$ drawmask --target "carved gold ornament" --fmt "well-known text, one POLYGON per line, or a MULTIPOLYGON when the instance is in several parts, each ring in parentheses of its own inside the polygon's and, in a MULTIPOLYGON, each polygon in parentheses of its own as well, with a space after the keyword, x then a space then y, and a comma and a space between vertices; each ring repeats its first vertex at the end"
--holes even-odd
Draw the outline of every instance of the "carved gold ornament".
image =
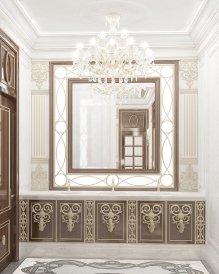
POLYGON ((72 232, 75 226, 75 224, 79 222, 79 216, 81 212, 81 204, 75 203, 71 204, 63 203, 65 204, 61 204, 60 212, 62 217, 62 222, 67 224, 67 230, 70 232, 72 232))
POLYGON ((190 223, 192 211, 192 206, 187 204, 181 205, 173 204, 175 205, 171 205, 170 215, 171 213, 172 215, 172 223, 176 225, 179 232, 179 233, 183 233, 185 229, 185 225, 190 223))
POLYGON ((148 224, 147 225, 149 232, 153 233, 155 229, 156 225, 160 223, 160 219, 162 212, 162 205, 156 204, 151 205, 149 204, 143 204, 141 208, 142 219, 144 224, 148 224))
POLYGON ((40 232, 44 231, 45 228, 47 223, 49 223, 51 220, 51 213, 53 212, 52 205, 53 204, 47 203, 44 204, 36 203, 32 205, 33 221, 37 223, 38 223, 38 227, 40 232))
POLYGON ((122 213, 121 205, 117 204, 111 204, 113 205, 106 203, 108 204, 102 204, 101 207, 100 212, 102 215, 102 222, 105 223, 106 223, 108 231, 111 232, 113 232, 114 229, 116 224, 119 223, 120 218, 120 214, 122 213))
POLYGON ((22 200, 20 200, 19 203, 19 240, 22 241, 27 241, 28 239, 28 201, 22 200))
POLYGON ((201 201, 197 202, 196 203, 196 243, 199 244, 204 244, 205 242, 205 202, 201 201))
POLYGON ((95 221, 94 212, 95 211, 94 206, 94 201, 85 201, 85 215, 84 219, 85 237, 85 242, 94 242, 94 233, 95 235, 94 229, 94 225, 95 221))
POLYGON ((137 231, 137 202, 135 201, 128 201, 128 242, 131 243, 136 243, 137 241, 136 237, 137 231))

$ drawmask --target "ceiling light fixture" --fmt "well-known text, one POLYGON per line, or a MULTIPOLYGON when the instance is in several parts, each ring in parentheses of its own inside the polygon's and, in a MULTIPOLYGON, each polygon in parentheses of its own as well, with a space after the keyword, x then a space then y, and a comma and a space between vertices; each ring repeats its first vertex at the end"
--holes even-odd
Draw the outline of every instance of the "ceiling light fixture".
POLYGON ((73 54, 73 67, 75 74, 81 77, 88 77, 90 81, 98 84, 99 86, 96 90, 103 90, 105 85, 109 84, 115 88, 124 84, 135 81, 138 77, 147 77, 149 69, 154 65, 154 57, 153 52, 149 49, 148 45, 145 41, 139 46, 135 45, 133 37, 129 36, 127 31, 123 31, 119 32, 120 20, 120 14, 112 13, 106 16, 106 26, 110 26, 108 32, 103 32, 99 33, 98 37, 90 39, 90 47, 87 48, 80 42, 73 54))

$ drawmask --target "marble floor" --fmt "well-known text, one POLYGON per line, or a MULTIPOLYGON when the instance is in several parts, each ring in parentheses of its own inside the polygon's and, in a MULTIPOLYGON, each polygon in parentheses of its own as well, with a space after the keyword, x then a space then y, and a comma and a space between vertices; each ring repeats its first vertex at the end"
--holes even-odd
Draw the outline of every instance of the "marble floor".
POLYGON ((200 261, 171 261, 139 260, 116 260, 112 261, 108 260, 97 260, 83 259, 85 260, 77 259, 76 260, 70 259, 58 259, 26 258, 21 264, 12 274, 25 274, 23 273, 32 274, 30 273, 41 274, 47 273, 54 274, 210 274, 205 267, 200 261))

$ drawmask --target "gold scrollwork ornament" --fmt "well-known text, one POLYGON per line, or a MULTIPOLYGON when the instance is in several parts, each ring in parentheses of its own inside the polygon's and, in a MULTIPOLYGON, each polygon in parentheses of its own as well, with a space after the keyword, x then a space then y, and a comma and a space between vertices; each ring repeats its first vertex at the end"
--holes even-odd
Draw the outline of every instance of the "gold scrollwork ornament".
POLYGON ((60 212, 62 216, 62 222, 66 223, 67 225, 67 230, 70 232, 72 232, 75 226, 75 224, 79 222, 79 215, 81 212, 81 205, 77 203, 72 204, 70 205, 66 203, 62 204, 61 203, 61 207, 60 212))
POLYGON ((190 223, 191 213, 192 215, 192 210, 191 205, 184 205, 180 206, 176 204, 175 204, 171 206, 171 210, 170 212, 172 215, 172 222, 174 225, 175 223, 180 234, 184 233, 185 227, 185 225, 190 223))
POLYGON ((155 205, 150 206, 150 204, 143 204, 141 208, 141 212, 143 216, 143 223, 146 224, 147 224, 148 229, 150 233, 153 233, 155 229, 156 225, 160 223, 160 217, 162 213, 162 206, 158 204, 153 204, 155 205))
POLYGON ((53 212, 52 205, 53 204, 45 203, 46 204, 35 203, 34 205, 33 203, 32 209, 33 217, 33 221, 38 223, 38 227, 40 232, 44 231, 45 228, 47 223, 49 223, 51 220, 51 213, 53 212))
POLYGON ((101 207, 100 212, 102 215, 102 222, 105 223, 106 223, 108 231, 111 233, 114 229, 116 224, 119 223, 120 217, 120 215, 122 212, 121 206, 118 204, 112 204, 110 207, 110 204, 103 204, 101 207))

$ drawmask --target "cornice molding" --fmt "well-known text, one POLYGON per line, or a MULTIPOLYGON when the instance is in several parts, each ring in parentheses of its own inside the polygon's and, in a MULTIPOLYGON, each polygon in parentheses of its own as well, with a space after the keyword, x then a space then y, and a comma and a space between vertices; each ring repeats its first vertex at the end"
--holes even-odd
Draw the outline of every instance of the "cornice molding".
POLYGON ((0 0, 0 20, 0 27, 15 41, 17 45, 21 48, 30 56, 33 50, 35 41, 36 41, 37 37, 32 31, 29 27, 28 23, 21 15, 18 9, 15 8, 13 4, 12 6, 10 1, 1 2, 0 0))
MULTIPOLYGON (((0 19, 3 19, 0 25, 17 43, 21 47, 31 56, 35 56, 39 53, 48 53, 49 51, 56 52, 72 51, 75 48, 79 41, 86 44, 91 36, 96 35, 96 33, 79 33, 81 32, 56 34, 52 33, 41 33, 29 19, 28 19, 17 0, 9 1, 3 0, 5 1, 0 1, 0 19)), ((219 5, 218 0, 204 0, 203 3, 197 12, 187 31, 171 32, 140 32, 132 33, 137 43, 142 41, 142 39, 146 36, 149 46, 156 51, 164 50, 164 51, 176 50, 181 51, 185 50, 188 57, 194 56, 195 51, 197 55, 203 53, 215 40, 219 33, 219 5)))

